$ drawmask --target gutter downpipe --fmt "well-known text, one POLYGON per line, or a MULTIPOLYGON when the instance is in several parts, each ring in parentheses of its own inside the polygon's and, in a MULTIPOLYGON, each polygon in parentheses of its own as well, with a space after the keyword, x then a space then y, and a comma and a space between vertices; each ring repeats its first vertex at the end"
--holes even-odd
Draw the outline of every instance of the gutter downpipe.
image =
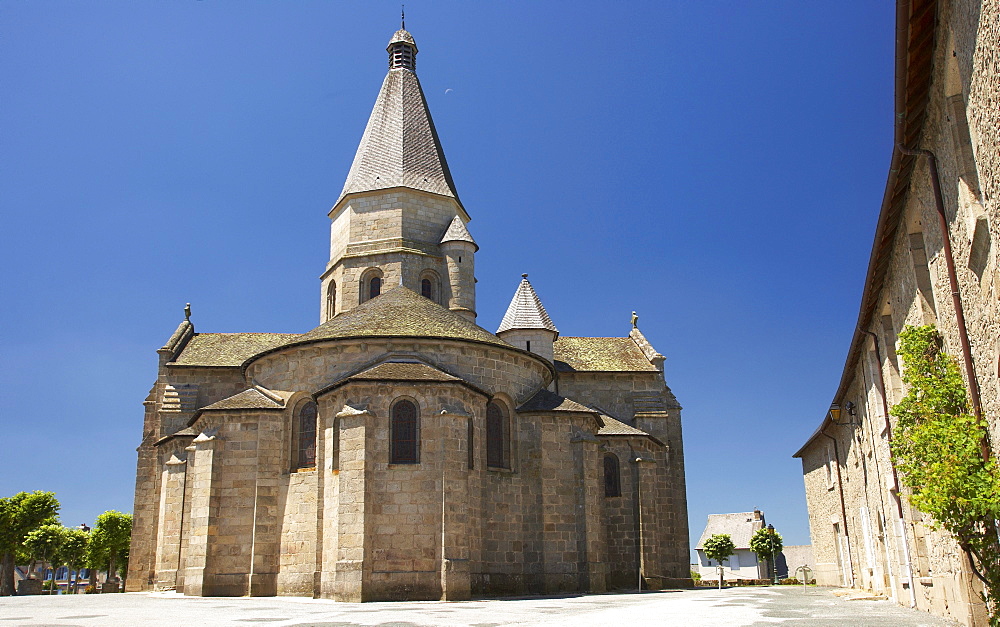
MULTIPOLYGON (((899 143, 898 148, 902 154, 927 158, 937 214, 942 235, 944 252, 952 298, 969 389, 972 408, 976 418, 982 420, 982 410, 979 386, 974 367, 972 354, 950 240, 950 234, 940 184, 936 156, 932 151, 925 149, 910 149, 899 143)), ((981 443, 985 460, 989 459, 988 441, 981 443)))
POLYGON ((837 481, 841 510, 841 517, 843 522, 844 536, 847 548, 847 556, 850 575, 850 587, 855 588, 855 581, 852 552, 849 538, 850 536, 846 516, 846 508, 843 490, 842 479, 840 468, 839 450, 837 440, 825 432, 825 426, 821 428, 819 433, 831 440, 833 444, 837 473, 837 481))
POLYGON ((893 495, 896 504, 898 519, 900 527, 899 532, 902 544, 910 597, 910 607, 915 608, 917 603, 909 544, 905 531, 905 522, 901 496, 898 491, 900 485, 897 471, 892 458, 892 428, 890 420, 885 384, 882 372, 882 360, 880 346, 877 334, 867 330, 858 328, 861 332, 870 336, 874 344, 878 365, 876 369, 887 438, 887 443, 889 447, 889 462, 896 491, 893 495))

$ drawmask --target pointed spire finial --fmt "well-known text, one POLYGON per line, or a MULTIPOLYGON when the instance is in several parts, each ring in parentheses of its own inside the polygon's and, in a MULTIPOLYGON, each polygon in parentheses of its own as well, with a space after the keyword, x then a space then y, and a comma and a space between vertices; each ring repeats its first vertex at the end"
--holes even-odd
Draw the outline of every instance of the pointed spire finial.
POLYGON ((190 321, 191 313, 191 305, 190 303, 186 303, 184 310, 185 315, 185 319, 186 321, 190 321))
POLYGON ((401 30, 406 30, 405 23, 405 4, 401 4, 401 30))

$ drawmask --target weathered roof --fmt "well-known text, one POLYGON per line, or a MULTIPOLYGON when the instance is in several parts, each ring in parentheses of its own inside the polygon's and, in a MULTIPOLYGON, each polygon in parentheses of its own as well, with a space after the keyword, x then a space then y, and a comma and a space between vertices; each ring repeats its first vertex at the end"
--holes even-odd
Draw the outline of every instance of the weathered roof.
POLYGON ((395 43, 402 42, 408 43, 412 45, 416 48, 415 40, 409 32, 403 29, 400 29, 394 33, 388 45, 390 46, 395 43))
POLYGON ((656 367, 646 358, 643 352, 631 338, 597 337, 564 337, 557 338, 554 344, 554 353, 556 370, 564 372, 581 371, 657 371, 656 367))
POLYGON ((408 69, 391 69, 385 78, 354 159, 338 203, 348 194, 392 188, 401 186, 454 198, 461 206, 448 165, 416 74, 408 69))
MULTIPOLYGON (((942 25, 937 18, 938 0, 913 0, 905 3, 898 1, 896 10, 894 133, 892 154, 861 299, 861 305, 838 388, 831 403, 840 403, 853 381, 858 363, 864 356, 869 337, 866 332, 876 322, 884 301, 883 291, 895 250, 894 245, 899 228, 903 222, 913 173, 919 157, 902 153, 898 147, 918 148, 924 131, 931 92, 935 43, 939 36, 936 32, 942 25)), ((819 426, 793 457, 799 458, 830 422, 828 411, 819 426)))
POLYGON ((713 535, 718 534, 729 534, 736 549, 749 549, 751 538, 756 531, 764 527, 764 519, 762 515, 760 519, 754 520, 754 512, 743 512, 745 513, 710 514, 705 528, 695 548, 702 549, 705 541, 713 535))
POLYGON ((170 363, 174 365, 191 366, 239 366, 250 356, 277 346, 297 336, 296 334, 268 333, 196 333, 187 343, 180 354, 170 363))
POLYGON ((426 381, 447 382, 460 381, 461 379, 424 363, 384 362, 346 378, 352 380, 403 381, 426 381))
POLYGON ((287 400, 285 395, 277 392, 265 391, 257 386, 248 389, 204 407, 201 411, 255 409, 283 409, 287 400))
POLYGON ((604 414, 600 414, 600 419, 604 424, 598 431, 598 435, 635 435, 648 436, 648 433, 618 420, 610 416, 604 414))
POLYGON ((523 274, 522 279, 512 299, 497 331, 497 333, 515 329, 546 329, 558 334, 558 330, 553 323, 533 288, 527 278, 527 274, 523 274))
POLYGON ((517 411, 522 413, 546 411, 598 413, 597 411, 570 399, 563 397, 543 388, 536 393, 533 397, 517 408, 517 411))
POLYGON ((461 217, 456 215, 453 219, 445 233, 442 237, 439 243, 443 243, 455 241, 462 241, 471 243, 478 252, 479 246, 473 239, 461 217))
POLYGON ((509 344, 461 316, 403 286, 397 286, 383 294, 337 316, 309 332, 294 339, 289 345, 312 341, 353 337, 423 337, 468 340, 512 348, 509 344))

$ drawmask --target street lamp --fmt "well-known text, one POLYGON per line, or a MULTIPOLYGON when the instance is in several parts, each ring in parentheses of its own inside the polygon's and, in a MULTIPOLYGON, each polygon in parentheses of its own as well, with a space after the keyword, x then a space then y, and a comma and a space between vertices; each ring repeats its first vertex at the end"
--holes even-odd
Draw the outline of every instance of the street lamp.
POLYGON ((778 577, 776 569, 776 555, 775 530, 772 524, 768 524, 767 530, 768 528, 769 540, 771 549, 772 569, 773 583, 778 585, 778 577))

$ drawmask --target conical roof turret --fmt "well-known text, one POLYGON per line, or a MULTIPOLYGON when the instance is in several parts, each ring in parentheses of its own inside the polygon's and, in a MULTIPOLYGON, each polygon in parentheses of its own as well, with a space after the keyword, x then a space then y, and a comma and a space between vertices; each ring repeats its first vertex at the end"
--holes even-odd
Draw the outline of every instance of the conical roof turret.
POLYGON ((402 28, 394 34, 387 48, 389 55, 389 69, 375 103, 338 203, 348 194, 400 187, 405 187, 453 198, 464 213, 419 81, 415 72, 417 47, 411 34, 402 28))
POLYGON ((552 321, 532 286, 527 279, 528 274, 522 274, 522 280, 504 316, 496 334, 511 330, 536 329, 543 329, 553 332, 558 336, 558 330, 552 321))
POLYGON ((442 244, 449 242, 455 242, 457 241, 470 243, 475 247, 475 251, 478 251, 479 247, 469 232, 464 222, 461 217, 456 215, 453 219, 439 243, 442 244))

